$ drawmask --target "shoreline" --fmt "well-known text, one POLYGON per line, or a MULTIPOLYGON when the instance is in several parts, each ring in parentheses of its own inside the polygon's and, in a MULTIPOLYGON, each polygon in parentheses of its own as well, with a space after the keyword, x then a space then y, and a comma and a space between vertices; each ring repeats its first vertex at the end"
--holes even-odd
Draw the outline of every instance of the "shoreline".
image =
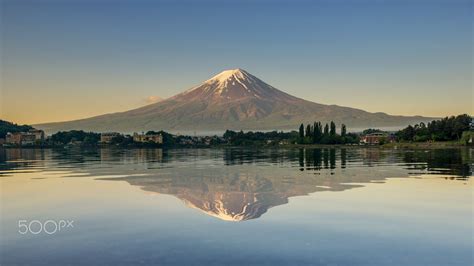
POLYGON ((332 148, 346 148, 350 149, 357 148, 382 149, 404 149, 408 148, 413 149, 427 149, 460 148, 474 148, 474 145, 465 145, 458 142, 453 142, 447 141, 445 142, 431 142, 429 143, 425 142, 421 143, 417 142, 407 143, 401 142, 393 143, 389 143, 381 145, 356 145, 334 144, 294 144, 272 145, 263 144, 261 145, 257 144, 253 145, 228 145, 224 144, 220 145, 203 146, 199 145, 193 146, 117 146, 106 146, 102 145, 96 146, 30 146, 0 146, 0 149, 76 149, 74 148, 86 149, 161 149, 223 149, 227 148, 232 149, 240 148, 257 149, 273 149, 286 148, 303 149, 332 148))

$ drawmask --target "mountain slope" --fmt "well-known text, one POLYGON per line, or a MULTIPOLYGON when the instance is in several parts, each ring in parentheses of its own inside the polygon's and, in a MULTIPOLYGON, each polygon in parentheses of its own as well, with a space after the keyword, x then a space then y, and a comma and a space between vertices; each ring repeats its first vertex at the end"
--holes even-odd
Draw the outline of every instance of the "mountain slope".
POLYGON ((124 112, 103 115, 90 118, 72 121, 35 125, 49 133, 61 130, 81 129, 101 132, 108 131, 128 132, 153 130, 184 131, 221 131, 227 129, 242 130, 296 129, 300 123, 311 123, 315 121, 328 122, 332 120, 338 124, 343 123, 352 128, 375 127, 401 127, 411 123, 431 120, 431 118, 417 116, 411 117, 388 115, 384 113, 370 113, 363 110, 333 105, 323 105, 298 98, 281 91, 267 84, 256 77, 241 69, 235 69, 222 72, 200 85, 165 100, 136 109, 124 112))

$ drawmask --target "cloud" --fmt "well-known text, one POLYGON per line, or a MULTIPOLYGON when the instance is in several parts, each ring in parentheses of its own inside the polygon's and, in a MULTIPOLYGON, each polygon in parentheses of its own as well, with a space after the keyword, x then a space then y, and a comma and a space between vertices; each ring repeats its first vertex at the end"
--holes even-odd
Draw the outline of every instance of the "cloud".
POLYGON ((148 104, 150 104, 162 101, 163 99, 162 97, 158 96, 147 96, 149 97, 145 98, 145 102, 148 104))

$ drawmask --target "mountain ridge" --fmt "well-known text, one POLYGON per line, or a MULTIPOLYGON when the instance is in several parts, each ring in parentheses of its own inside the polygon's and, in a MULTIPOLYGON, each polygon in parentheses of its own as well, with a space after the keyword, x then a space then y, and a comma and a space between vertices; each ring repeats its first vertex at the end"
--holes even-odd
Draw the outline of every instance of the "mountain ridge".
POLYGON ((111 131, 126 132, 157 130, 177 131, 181 130, 196 131, 222 131, 227 129, 240 130, 254 130, 295 129, 302 123, 310 123, 314 121, 344 123, 350 127, 402 127, 412 123, 426 122, 436 118, 417 116, 394 116, 379 112, 372 113, 359 109, 335 105, 327 105, 304 100, 277 89, 242 69, 238 68, 224 71, 198 85, 171 97, 149 105, 127 111, 101 115, 89 118, 63 122, 48 123, 35 125, 35 127, 42 129, 49 133, 64 130, 80 129, 101 132, 111 131))

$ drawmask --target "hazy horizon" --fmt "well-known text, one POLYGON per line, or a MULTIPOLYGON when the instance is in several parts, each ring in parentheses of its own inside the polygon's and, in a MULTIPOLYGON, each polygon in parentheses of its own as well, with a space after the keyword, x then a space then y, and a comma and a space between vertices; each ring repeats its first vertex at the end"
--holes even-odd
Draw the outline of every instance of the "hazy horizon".
POLYGON ((34 124, 74 120, 110 113, 125 111, 146 105, 160 98, 167 98, 195 86, 226 69, 242 68, 276 88, 299 98, 323 104, 331 104, 396 115, 442 117, 464 113, 473 114, 472 95, 472 18, 470 1, 457 0, 453 1, 343 1, 241 1, 237 4, 230 1, 113 1, 7 1, 1 1, 1 65, 0 118, 18 123, 34 124))

